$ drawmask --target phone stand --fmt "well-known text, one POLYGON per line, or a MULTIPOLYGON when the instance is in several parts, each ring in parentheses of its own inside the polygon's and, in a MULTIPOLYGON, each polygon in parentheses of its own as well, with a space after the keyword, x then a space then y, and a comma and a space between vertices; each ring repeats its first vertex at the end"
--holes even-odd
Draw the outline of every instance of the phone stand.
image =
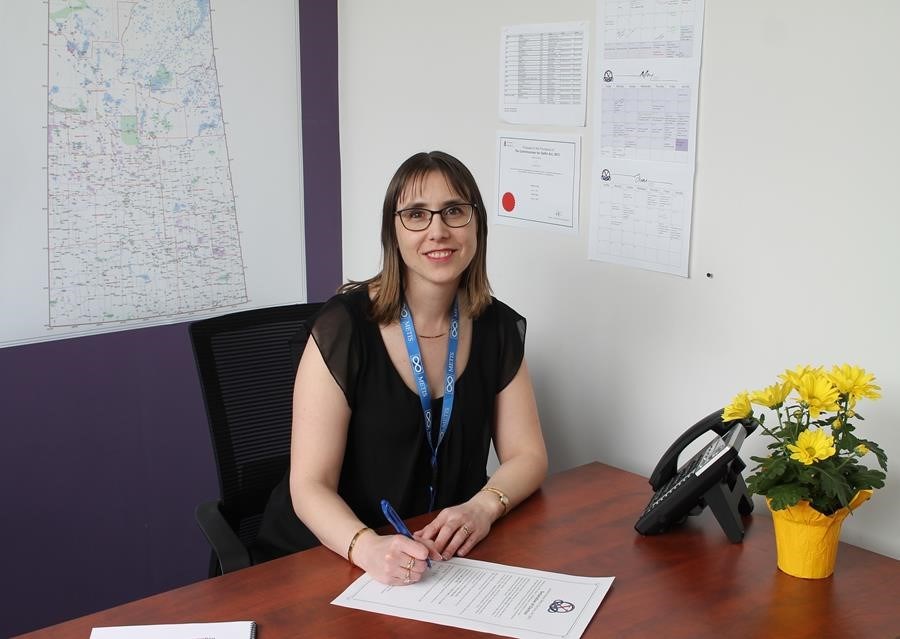
POLYGON ((734 543, 740 543, 744 536, 745 530, 741 516, 750 514, 753 509, 753 503, 748 493, 741 471, 747 466, 739 457, 735 457, 729 465, 727 471, 720 481, 707 490, 702 499, 713 513, 729 540, 734 543))

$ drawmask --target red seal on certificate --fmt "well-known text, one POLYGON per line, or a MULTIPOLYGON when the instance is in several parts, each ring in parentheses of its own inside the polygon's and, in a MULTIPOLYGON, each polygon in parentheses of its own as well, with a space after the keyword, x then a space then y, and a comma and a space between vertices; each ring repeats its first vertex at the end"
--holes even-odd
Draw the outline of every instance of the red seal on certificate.
POLYGON ((505 192, 502 197, 502 205, 504 209, 508 212, 512 212, 516 205, 515 196, 510 192, 505 192))

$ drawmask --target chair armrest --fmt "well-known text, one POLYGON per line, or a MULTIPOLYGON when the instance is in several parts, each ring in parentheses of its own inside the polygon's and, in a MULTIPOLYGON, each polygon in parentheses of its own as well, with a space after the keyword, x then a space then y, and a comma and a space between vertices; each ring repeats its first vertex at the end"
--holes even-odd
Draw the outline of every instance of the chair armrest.
POLYGON ((236 534, 226 520, 219 509, 219 501, 212 501, 199 504, 195 510, 195 518, 217 557, 223 574, 251 566, 251 561, 249 551, 236 534))

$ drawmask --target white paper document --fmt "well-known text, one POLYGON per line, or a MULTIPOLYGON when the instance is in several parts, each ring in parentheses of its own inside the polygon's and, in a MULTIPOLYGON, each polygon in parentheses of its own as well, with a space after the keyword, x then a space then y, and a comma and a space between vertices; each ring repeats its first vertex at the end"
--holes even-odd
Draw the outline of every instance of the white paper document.
POLYGON ((511 637, 534 639, 551 637, 574 639, 581 636, 612 584, 614 577, 581 577, 515 567, 461 558, 436 563, 419 583, 406 586, 386 586, 364 574, 331 603, 341 606, 511 637))
POLYGON ((253 639, 256 634, 256 623, 251 621, 165 624, 100 627, 93 628, 89 639, 253 639))
POLYGON ((676 64, 657 63, 650 65, 620 62, 605 69, 603 78, 599 84, 599 144, 597 149, 602 156, 639 160, 670 162, 693 166, 695 154, 697 79, 692 70, 676 64))
POLYGON ((656 59, 699 58, 701 40, 697 26, 703 10, 702 0, 599 0, 599 8, 602 18, 600 38, 602 43, 601 54, 608 59, 656 59))
POLYGON ((690 244, 700 68, 705 0, 597 0, 598 22, 602 26, 595 73, 595 113, 593 169, 591 180, 589 259, 615 263, 688 277, 689 273, 690 244))
POLYGON ((502 29, 500 53, 500 119, 515 124, 539 124, 585 126, 588 38, 586 22, 510 26, 502 29))
POLYGON ((499 132, 497 140, 498 184, 498 201, 493 222, 511 225, 577 233, 581 166, 581 147, 580 136, 514 132, 499 132))
POLYGON ((620 161, 600 157, 595 160, 589 242, 589 258, 613 263, 683 276, 688 274, 691 227, 692 189, 693 172, 687 168, 657 163, 620 161))

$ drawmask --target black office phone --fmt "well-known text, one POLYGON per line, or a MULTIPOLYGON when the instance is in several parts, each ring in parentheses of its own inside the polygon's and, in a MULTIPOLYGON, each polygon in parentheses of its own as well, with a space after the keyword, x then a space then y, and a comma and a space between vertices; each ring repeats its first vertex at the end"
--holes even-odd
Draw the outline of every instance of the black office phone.
POLYGON ((743 539, 744 531, 741 515, 749 515, 753 508, 753 503, 749 496, 741 472, 746 466, 737 454, 746 436, 755 429, 755 423, 748 420, 722 421, 720 409, 700 420, 679 437, 664 453, 650 477, 649 481, 654 493, 635 525, 637 532, 646 535, 660 534, 685 521, 688 516, 700 514, 708 504, 731 542, 737 543, 743 539), (712 431, 717 436, 681 466, 677 466, 679 454, 698 437, 712 431))

